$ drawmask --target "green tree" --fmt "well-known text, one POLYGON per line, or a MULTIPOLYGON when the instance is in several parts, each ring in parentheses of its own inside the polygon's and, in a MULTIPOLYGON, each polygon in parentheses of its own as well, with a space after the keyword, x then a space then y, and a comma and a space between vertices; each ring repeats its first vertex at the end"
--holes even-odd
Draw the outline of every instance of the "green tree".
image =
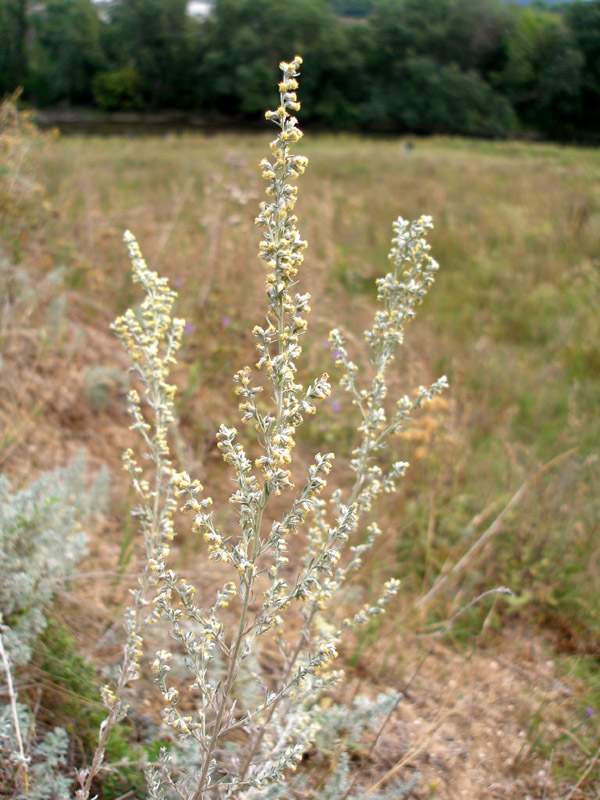
POLYGON ((407 131, 449 133, 455 132, 480 135, 502 136, 514 129, 516 121, 513 111, 507 101, 496 93, 474 71, 464 72, 455 64, 441 66, 429 57, 411 56, 397 63, 389 81, 375 85, 369 101, 362 108, 362 118, 366 125, 386 129, 398 129, 407 131))
POLYGON ((514 127, 515 118, 509 103, 491 88, 481 73, 484 67, 489 70, 502 57, 498 55, 504 47, 497 4, 484 0, 479 10, 473 0, 383 0, 370 20, 371 48, 366 59, 371 88, 369 99, 362 107, 362 119, 366 125, 422 131, 440 131, 495 135, 506 133, 514 127))
POLYGON ((445 63, 454 63, 465 70, 475 70, 487 81, 489 76, 503 67, 506 60, 508 39, 514 24, 514 14, 512 9, 500 0, 453 0, 447 17, 445 46, 443 52, 445 63))
POLYGON ((581 100, 579 122, 586 129, 600 135, 600 0, 593 0, 586 2, 580 1, 568 5, 564 11, 564 18, 577 48, 583 59, 581 90, 581 100))
POLYGON ((509 40, 506 66, 497 78, 496 85, 510 99, 521 119, 527 126, 552 133, 564 133, 574 129, 579 114, 582 80, 583 58, 570 31, 559 14, 536 8, 527 8, 519 12, 517 23, 509 40))
POLYGON ((125 66, 114 70, 96 73, 93 83, 94 96, 97 104, 106 111, 130 109, 139 109, 143 106, 142 93, 142 79, 138 72, 130 66, 125 66))
POLYGON ((356 121, 363 66, 361 53, 350 46, 346 27, 323 0, 233 0, 217 0, 212 17, 204 24, 204 58, 201 70, 201 81, 207 87, 206 106, 224 114, 239 114, 259 118, 271 100, 274 69, 279 61, 289 58, 289 53, 300 53, 304 56, 302 100, 304 104, 304 118, 344 126, 356 121), (353 84, 347 80, 348 73, 356 77, 353 84))
POLYGON ((92 0, 53 0, 31 12, 31 18, 34 36, 31 58, 31 76, 29 87, 34 98, 42 105, 65 101, 77 104, 86 105, 93 103, 92 81, 95 73, 106 65, 100 42, 100 23, 92 0))
POLYGON ((118 0, 110 6, 110 22, 104 35, 105 45, 114 70, 129 67, 140 76, 142 97, 145 104, 155 108, 185 108, 193 105, 195 98, 193 63, 194 35, 198 25, 187 14, 187 0, 118 0))
POLYGON ((370 22, 378 47, 395 59, 414 56, 431 58, 442 64, 456 64, 464 70, 473 69, 485 74, 491 69, 497 69, 503 58, 506 45, 507 32, 511 28, 513 13, 501 0, 381 0, 370 22))
POLYGON ((8 92, 13 92, 24 83, 27 72, 27 60, 25 43, 27 26, 27 0, 0 0, 0 96, 8 92))

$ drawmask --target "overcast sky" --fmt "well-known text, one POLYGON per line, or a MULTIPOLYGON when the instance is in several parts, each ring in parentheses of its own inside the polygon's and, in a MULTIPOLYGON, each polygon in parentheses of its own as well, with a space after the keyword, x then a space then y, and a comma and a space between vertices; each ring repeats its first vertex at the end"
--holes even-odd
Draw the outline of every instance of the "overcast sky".
MULTIPOLYGON (((212 0, 188 0, 188 10, 191 15, 206 15, 210 10, 212 4, 212 0)), ((93 0, 94 3, 100 5, 111 0, 93 0)))

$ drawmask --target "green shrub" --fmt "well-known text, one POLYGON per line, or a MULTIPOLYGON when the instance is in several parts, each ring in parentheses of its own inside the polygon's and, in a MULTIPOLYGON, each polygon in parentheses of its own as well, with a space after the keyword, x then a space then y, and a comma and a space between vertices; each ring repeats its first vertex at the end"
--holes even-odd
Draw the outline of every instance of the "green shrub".
POLYGON ((97 73, 93 81, 93 91, 95 100, 99 107, 107 111, 120 110, 137 110, 143 107, 142 88, 143 84, 140 74, 132 67, 126 66, 115 70, 97 73))

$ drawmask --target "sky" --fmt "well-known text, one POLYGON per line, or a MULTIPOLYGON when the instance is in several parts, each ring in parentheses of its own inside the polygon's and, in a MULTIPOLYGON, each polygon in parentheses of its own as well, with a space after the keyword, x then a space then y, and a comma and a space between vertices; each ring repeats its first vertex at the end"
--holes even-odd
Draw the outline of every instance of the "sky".
POLYGON ((193 15, 205 15, 209 12, 211 5, 211 0, 191 0, 188 4, 188 12, 193 15))

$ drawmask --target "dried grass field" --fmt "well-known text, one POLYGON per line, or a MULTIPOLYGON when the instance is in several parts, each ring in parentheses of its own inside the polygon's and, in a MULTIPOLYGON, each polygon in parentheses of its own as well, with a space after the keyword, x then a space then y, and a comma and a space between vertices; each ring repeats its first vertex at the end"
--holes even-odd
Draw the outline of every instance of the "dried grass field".
MULTIPOLYGON (((398 577, 403 587, 390 612, 344 643, 340 657, 348 679, 336 701, 395 687, 406 694, 378 743, 353 741, 351 755, 365 790, 420 775, 408 797, 421 798, 559 798, 578 800, 600 797, 600 421, 600 151, 551 145, 436 138, 414 140, 412 149, 399 140, 307 135, 298 149, 310 159, 297 206, 300 231, 309 244, 300 285, 313 296, 301 374, 337 373, 326 339, 331 326, 342 329, 360 362, 362 334, 374 311, 376 277, 385 273, 393 219, 433 215, 432 250, 442 267, 395 364, 390 396, 399 396, 446 373, 451 387, 395 442, 395 457, 412 463, 399 493, 380 506, 381 540, 342 603, 373 597, 386 578, 398 577), (515 596, 485 600, 458 614, 478 594, 507 585, 515 596)), ((135 232, 150 267, 167 276, 179 292, 176 313, 189 321, 174 378, 180 388, 172 442, 177 462, 206 486, 217 507, 226 507, 231 483, 215 445, 218 425, 238 421, 231 375, 254 358, 251 328, 264 320, 264 274, 256 253, 260 236, 253 223, 263 188, 257 164, 264 155, 269 135, 176 135, 165 137, 56 137, 5 128, 0 176, 0 470, 17 490, 46 470, 65 465, 84 448, 90 475, 107 466, 111 477, 104 512, 89 524, 90 550, 68 585, 59 586, 36 656, 18 680, 20 696, 33 710, 39 729, 61 723, 71 735, 70 768, 85 762, 102 711, 94 683, 117 663, 122 639, 120 619, 141 555, 129 509, 134 501, 120 466, 121 452, 135 441, 125 409, 128 363, 108 325, 138 298, 130 282, 123 230, 135 232)), ((318 448, 349 454, 357 422, 354 409, 340 388, 302 429, 295 469, 302 473, 318 448)), ((142 688, 133 701, 127 730, 108 756, 117 766, 99 791, 104 798, 145 797, 126 766, 160 702, 156 691, 142 688)), ((208 593, 219 575, 183 522, 172 563, 208 593)), ((333 486, 346 476, 333 470, 333 486)))

